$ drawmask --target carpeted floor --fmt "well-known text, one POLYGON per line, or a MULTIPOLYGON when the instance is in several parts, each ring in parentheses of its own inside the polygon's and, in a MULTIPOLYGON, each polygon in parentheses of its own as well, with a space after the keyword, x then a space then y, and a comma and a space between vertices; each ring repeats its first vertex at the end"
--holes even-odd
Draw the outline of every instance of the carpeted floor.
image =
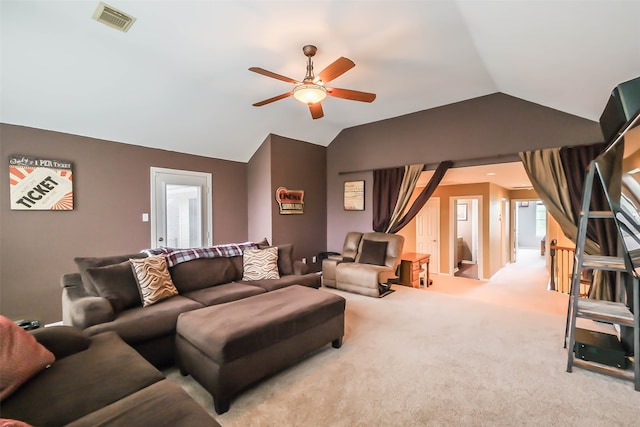
POLYGON ((191 377, 182 377, 175 367, 165 372, 169 378, 179 383, 224 426, 446 426, 453 425, 476 426, 627 426, 640 424, 640 393, 634 391, 632 383, 576 368, 572 374, 566 373, 566 351, 562 348, 567 296, 547 291, 544 265, 533 260, 508 266, 488 282, 433 275, 434 285, 426 290, 395 286, 395 292, 381 300, 324 288, 319 291, 336 293, 347 299, 345 337, 342 349, 334 349, 329 345, 292 367, 252 387, 232 401, 230 412, 215 416, 210 396, 191 377))

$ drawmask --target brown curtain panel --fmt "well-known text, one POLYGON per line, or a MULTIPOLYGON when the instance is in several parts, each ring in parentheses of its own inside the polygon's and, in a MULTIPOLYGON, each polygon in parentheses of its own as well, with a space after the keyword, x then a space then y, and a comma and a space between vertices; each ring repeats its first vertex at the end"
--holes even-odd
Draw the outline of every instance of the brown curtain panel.
POLYGON ((438 166, 434 174, 427 185, 418 196, 407 212, 389 231, 391 233, 396 233, 406 226, 420 211, 426 203, 440 183, 446 172, 453 164, 451 161, 443 161, 438 166))
POLYGON ((375 170, 373 172, 373 218, 372 222, 373 230, 379 232, 386 232, 389 226, 393 212, 397 202, 405 171, 404 167, 375 170))
MULTIPOLYGON (((575 219, 579 218, 586 171, 592 161, 601 154, 606 146, 605 142, 586 146, 562 147, 559 152, 567 181, 567 187, 571 196, 571 207, 575 219)), ((599 245, 601 255, 616 256, 618 251, 618 233, 614 221, 607 219, 591 219, 587 229, 587 237, 599 245)), ((612 301, 617 298, 615 290, 615 273, 609 272, 604 272, 594 280, 589 292, 589 298, 612 301)), ((595 178, 592 192, 590 209, 601 211, 611 209, 608 202, 600 180, 595 178)))
POLYGON ((421 164, 415 164, 413 165, 405 166, 405 171, 399 192, 398 198, 388 226, 385 231, 388 232, 399 223, 412 195, 423 169, 425 165, 421 164))

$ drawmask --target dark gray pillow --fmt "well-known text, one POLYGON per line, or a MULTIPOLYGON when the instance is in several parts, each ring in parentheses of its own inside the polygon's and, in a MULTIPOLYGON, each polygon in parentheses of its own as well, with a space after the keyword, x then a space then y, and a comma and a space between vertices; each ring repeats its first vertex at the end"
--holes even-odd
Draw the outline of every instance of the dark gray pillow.
POLYGON ((384 241, 375 241, 364 239, 362 243, 362 249, 358 263, 377 265, 381 266, 385 265, 386 254, 388 242, 384 241))
POLYGON ((137 283, 130 263, 128 260, 120 263, 101 267, 87 268, 87 272, 93 283, 99 296, 107 299, 111 304, 116 314, 124 310, 132 307, 141 305, 141 301, 137 283))
POLYGON ((127 261, 131 258, 143 258, 147 256, 145 253, 133 253, 129 254, 101 257, 76 257, 74 260, 80 272, 85 289, 90 293, 97 295, 97 290, 86 270, 89 268, 101 267, 115 264, 127 261))
POLYGON ((283 244, 281 245, 277 245, 278 249, 278 267, 280 275, 290 275, 294 273, 293 264, 293 244, 283 244))
POLYGON ((258 247, 259 249, 263 249, 268 247, 270 246, 267 238, 265 237, 260 241, 255 243, 258 247))

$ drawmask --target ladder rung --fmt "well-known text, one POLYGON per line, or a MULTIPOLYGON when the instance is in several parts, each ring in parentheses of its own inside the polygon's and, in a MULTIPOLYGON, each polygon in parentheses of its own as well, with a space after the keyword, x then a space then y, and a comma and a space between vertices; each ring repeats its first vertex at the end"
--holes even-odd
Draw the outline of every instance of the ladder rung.
POLYGON ((583 260, 582 267, 584 268, 600 270, 619 271, 627 271, 624 261, 622 257, 618 257, 595 255, 584 255, 583 260))
POLYGON ((591 218, 596 218, 613 219, 614 217, 613 212, 611 211, 588 211, 588 217, 591 218))
POLYGON ((622 369, 606 365, 591 361, 581 360, 583 359, 574 358, 573 363, 576 366, 593 371, 610 375, 627 380, 634 381, 634 371, 622 369))
POLYGON ((580 317, 620 324, 629 325, 634 326, 634 315, 625 304, 607 301, 587 299, 581 299, 583 298, 577 300, 577 316, 580 317))

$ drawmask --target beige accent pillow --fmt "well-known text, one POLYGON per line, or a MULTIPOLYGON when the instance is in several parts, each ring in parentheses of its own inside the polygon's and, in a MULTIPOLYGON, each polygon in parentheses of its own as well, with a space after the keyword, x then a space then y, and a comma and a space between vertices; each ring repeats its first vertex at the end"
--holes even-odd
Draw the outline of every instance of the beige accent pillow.
POLYGON ((0 337, 2 337, 2 345, 0 345, 0 401, 8 397, 23 384, 36 374, 50 365, 55 361, 55 356, 41 344, 29 333, 7 318, 0 315, 0 337))
POLYGON ((129 259, 137 282, 143 307, 151 305, 173 296, 178 295, 178 291, 172 281, 167 265, 165 255, 162 254, 141 259, 129 259))
POLYGON ((248 281, 267 279, 280 279, 278 268, 278 248, 274 247, 270 248, 262 249, 249 249, 244 251, 243 256, 243 280, 248 281))

